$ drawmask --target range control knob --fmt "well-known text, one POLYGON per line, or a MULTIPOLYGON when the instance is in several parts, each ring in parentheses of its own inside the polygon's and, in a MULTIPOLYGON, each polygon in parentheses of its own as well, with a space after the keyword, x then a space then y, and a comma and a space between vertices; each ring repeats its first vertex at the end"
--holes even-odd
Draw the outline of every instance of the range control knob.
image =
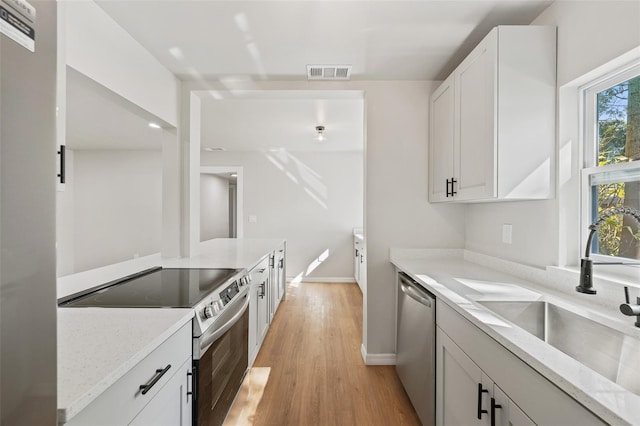
POLYGON ((214 316, 218 315, 221 309, 221 301, 217 300, 206 306, 203 311, 203 315, 205 319, 209 319, 214 317, 214 316))
POLYGON ((213 318, 214 314, 215 315, 212 305, 208 305, 204 308, 203 313, 203 315, 205 319, 213 318))

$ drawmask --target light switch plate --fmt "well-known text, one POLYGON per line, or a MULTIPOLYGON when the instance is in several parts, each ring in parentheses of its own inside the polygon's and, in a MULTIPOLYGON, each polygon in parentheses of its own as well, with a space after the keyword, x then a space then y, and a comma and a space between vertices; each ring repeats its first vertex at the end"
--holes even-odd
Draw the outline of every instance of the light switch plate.
POLYGON ((502 242, 506 244, 512 244, 512 224, 503 224, 502 231, 502 242))

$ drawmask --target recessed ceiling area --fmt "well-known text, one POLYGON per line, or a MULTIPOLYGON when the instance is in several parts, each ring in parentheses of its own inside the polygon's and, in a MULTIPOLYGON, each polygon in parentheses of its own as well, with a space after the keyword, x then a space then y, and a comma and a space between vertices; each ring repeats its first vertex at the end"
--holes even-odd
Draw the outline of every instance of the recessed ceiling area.
POLYGON ((269 151, 283 149, 289 151, 362 151, 364 143, 364 103, 363 94, 359 91, 257 91, 234 97, 216 99, 205 92, 201 95, 201 146, 203 150, 216 147, 223 148, 227 151, 269 151), (325 126, 325 141, 318 141, 316 128, 319 124, 325 126))
POLYGON ((525 0, 326 1, 186 1, 182 0, 120 1, 103 0, 96 2, 167 68, 182 79, 221 79, 229 77, 245 77, 261 80, 305 80, 307 64, 352 64, 351 80, 442 80, 467 53, 496 25, 529 24, 553 1, 525 0))

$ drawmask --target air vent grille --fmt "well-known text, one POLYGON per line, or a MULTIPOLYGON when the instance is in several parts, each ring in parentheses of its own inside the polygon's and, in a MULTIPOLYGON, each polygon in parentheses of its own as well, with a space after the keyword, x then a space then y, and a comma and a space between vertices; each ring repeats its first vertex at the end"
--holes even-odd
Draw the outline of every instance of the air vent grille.
POLYGON ((307 74, 308 80, 350 80, 352 66, 350 65, 307 65, 307 74))

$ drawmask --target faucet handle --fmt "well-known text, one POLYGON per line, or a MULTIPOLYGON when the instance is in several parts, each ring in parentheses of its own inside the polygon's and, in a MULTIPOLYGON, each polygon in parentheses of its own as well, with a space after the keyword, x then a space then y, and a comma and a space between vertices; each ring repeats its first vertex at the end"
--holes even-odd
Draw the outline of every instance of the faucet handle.
POLYGON ((624 285, 625 299, 626 304, 630 304, 630 300, 628 287, 624 285))
POLYGON ((640 297, 637 298, 635 306, 630 303, 629 291, 627 286, 624 287, 625 295, 625 299, 626 303, 620 305, 619 309, 624 315, 631 316, 640 316, 640 297))

